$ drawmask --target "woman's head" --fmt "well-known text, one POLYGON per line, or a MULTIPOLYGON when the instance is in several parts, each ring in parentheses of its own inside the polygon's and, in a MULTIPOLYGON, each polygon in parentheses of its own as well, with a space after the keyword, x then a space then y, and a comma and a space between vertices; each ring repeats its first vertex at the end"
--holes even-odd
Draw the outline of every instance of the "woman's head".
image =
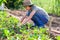
POLYGON ((27 10, 30 10, 33 5, 31 1, 32 0, 24 0, 23 3, 23 4, 27 10))
POLYGON ((31 9, 33 5, 29 5, 25 6, 26 10, 30 10, 31 9))

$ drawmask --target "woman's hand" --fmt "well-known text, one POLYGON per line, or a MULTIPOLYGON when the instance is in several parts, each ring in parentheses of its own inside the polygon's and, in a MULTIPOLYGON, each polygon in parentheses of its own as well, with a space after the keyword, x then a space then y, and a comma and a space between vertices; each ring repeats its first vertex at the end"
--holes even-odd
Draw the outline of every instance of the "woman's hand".
POLYGON ((26 20, 28 19, 24 19, 23 22, 21 22, 22 25, 26 24, 26 20))
POLYGON ((23 21, 26 17, 26 14, 21 20, 21 24, 23 21))

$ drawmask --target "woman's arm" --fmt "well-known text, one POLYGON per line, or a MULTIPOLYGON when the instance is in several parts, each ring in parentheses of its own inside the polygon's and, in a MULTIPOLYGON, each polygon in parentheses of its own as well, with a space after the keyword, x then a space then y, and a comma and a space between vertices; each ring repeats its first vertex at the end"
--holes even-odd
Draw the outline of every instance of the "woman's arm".
POLYGON ((23 24, 27 23, 33 16, 34 15, 36 11, 34 10, 33 10, 30 15, 31 16, 26 17, 28 18, 26 19, 21 23, 23 24))
POLYGON ((25 17, 24 15, 22 19, 21 20, 21 24, 23 21, 26 17, 26 14, 25 17))

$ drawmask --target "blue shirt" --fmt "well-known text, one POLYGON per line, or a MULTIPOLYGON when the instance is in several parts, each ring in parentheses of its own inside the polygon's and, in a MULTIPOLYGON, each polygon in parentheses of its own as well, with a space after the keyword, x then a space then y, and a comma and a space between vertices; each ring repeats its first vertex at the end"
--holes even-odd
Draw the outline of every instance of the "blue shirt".
POLYGON ((30 19, 38 26, 43 26, 48 22, 49 16, 45 10, 39 7, 35 6, 34 5, 31 9, 31 10, 28 11, 26 15, 29 16, 33 9, 34 10, 36 11, 32 18, 30 19))

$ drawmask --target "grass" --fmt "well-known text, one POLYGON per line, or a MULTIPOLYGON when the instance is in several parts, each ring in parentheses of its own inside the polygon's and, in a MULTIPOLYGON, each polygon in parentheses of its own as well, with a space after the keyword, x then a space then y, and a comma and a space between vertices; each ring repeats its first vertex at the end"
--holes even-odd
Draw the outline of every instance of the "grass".
POLYGON ((37 0, 32 0, 33 3, 38 6, 41 7, 47 11, 48 13, 53 14, 59 16, 60 16, 60 1, 58 0, 39 0, 41 1, 37 0))

